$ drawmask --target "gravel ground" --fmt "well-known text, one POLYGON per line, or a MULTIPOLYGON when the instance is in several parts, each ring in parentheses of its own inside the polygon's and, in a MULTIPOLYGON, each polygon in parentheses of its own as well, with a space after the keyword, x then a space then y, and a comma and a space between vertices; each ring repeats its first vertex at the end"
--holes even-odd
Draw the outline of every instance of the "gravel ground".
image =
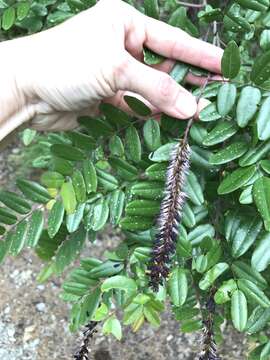
MULTIPOLYGON (((33 252, 24 251, 20 257, 16 259, 9 257, 1 267, 0 278, 1 293, 0 300, 0 359, 7 360, 46 360, 50 359, 67 360, 72 359, 72 354, 79 342, 78 334, 70 334, 68 327, 68 305, 64 303, 58 298, 62 279, 54 278, 43 285, 37 285, 36 277, 41 268, 41 263, 33 252)), ((93 340, 92 349, 92 359, 99 360, 113 360, 117 359, 130 360, 194 360, 198 358, 196 350, 199 346, 199 335, 188 335, 179 333, 179 326, 171 317, 170 312, 164 314, 161 327, 155 330, 146 325, 138 334, 133 334, 130 330, 125 329, 123 339, 120 343, 111 338, 104 338, 99 332, 93 340)), ((245 342, 241 335, 228 328, 225 332, 225 340, 221 348, 222 360, 245 360, 245 342)), ((0 186, 11 187, 14 182, 15 170, 18 164, 14 160, 14 155, 18 154, 19 150, 16 146, 12 145, 0 153, 0 186)), ((117 236, 108 232, 97 241, 90 253, 102 254, 105 248, 111 247, 117 240, 117 236)), ((91 249, 87 248, 84 255, 89 255, 91 249)))

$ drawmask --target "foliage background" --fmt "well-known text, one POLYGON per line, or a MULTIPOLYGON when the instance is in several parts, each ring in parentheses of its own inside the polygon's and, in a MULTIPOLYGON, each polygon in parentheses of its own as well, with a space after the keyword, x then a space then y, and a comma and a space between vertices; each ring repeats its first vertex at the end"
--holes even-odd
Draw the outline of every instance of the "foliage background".
MULTIPOLYGON (((202 36, 226 49, 223 61, 223 74, 230 79, 229 83, 210 83, 202 94, 213 102, 200 116, 201 122, 193 124, 190 134, 190 143, 192 147, 192 165, 186 188, 188 197, 169 281, 156 295, 148 289, 147 267, 155 234, 154 221, 158 211, 164 185, 165 172, 171 149, 184 130, 185 124, 163 115, 160 123, 150 118, 146 123, 140 120, 140 116, 150 116, 146 107, 133 97, 126 100, 139 117, 130 117, 106 104, 101 109, 104 115, 94 121, 86 118, 80 119, 81 130, 64 134, 38 135, 29 130, 23 133, 23 141, 29 147, 25 152, 34 168, 43 169, 41 184, 18 178, 19 197, 2 190, 0 216, 2 234, 1 255, 3 259, 7 253, 18 255, 24 247, 32 247, 46 264, 39 276, 39 281, 44 281, 55 273, 61 275, 66 267, 73 262, 87 241, 94 242, 96 235, 109 222, 118 229, 119 225, 126 237, 111 251, 106 251, 106 261, 91 258, 81 259, 81 265, 71 272, 63 286, 62 299, 73 304, 71 315, 71 330, 75 331, 92 318, 103 323, 103 332, 122 338, 122 322, 137 331, 146 321, 158 328, 161 314, 168 300, 183 333, 207 329, 204 345, 222 341, 222 329, 227 322, 232 322, 237 330, 246 332, 255 347, 248 359, 269 359, 270 348, 267 332, 270 305, 268 283, 270 213, 269 184, 270 163, 268 158, 270 131, 268 124, 270 53, 268 0, 227 2, 210 1, 201 8, 193 7, 187 13, 187 8, 172 0, 159 2, 153 1, 133 4, 151 16, 161 18, 195 36, 202 36), (209 303, 218 305, 209 307, 209 303)), ((21 2, 0 2, 2 37, 9 38, 38 31, 58 23, 94 4, 78 0, 65 2, 49 1, 35 3, 21 2)), ((183 82, 188 71, 201 75, 206 75, 202 70, 178 63, 171 74, 178 82, 183 82)), ((145 61, 149 64, 163 60, 146 50, 145 61)), ((199 95, 200 89, 193 88, 194 94, 199 95)))

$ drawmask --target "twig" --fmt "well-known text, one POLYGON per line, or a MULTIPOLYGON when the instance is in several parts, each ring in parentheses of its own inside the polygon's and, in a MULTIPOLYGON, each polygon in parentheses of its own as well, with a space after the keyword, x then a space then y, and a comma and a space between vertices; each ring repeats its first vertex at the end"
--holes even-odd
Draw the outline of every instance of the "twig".
POLYGON ((205 7, 206 5, 205 3, 201 4, 194 4, 186 2, 178 1, 177 2, 178 4, 186 7, 201 8, 205 7))

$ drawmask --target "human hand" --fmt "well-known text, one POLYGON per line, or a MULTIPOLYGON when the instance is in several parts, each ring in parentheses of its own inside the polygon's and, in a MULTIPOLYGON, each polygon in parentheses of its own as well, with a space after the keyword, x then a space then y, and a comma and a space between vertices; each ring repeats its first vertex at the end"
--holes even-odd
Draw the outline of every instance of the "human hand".
MULTIPOLYGON (((197 104, 195 98, 185 89, 178 84, 166 73, 172 67, 172 61, 166 61, 155 69, 142 63, 144 46, 169 59, 180 60, 209 70, 214 73, 220 73, 222 50, 210 44, 194 38, 181 30, 146 16, 120 0, 101 0, 96 6, 75 16, 64 23, 53 28, 37 34, 16 40, 16 51, 22 50, 28 54, 21 59, 16 69, 16 83, 20 97, 23 101, 25 121, 31 119, 34 127, 41 130, 64 130, 76 126, 76 119, 78 115, 86 114, 91 115, 96 114, 100 101, 107 101, 125 110, 127 106, 123 100, 124 91, 130 91, 138 94, 149 103, 154 112, 160 111, 180 119, 190 118, 197 112, 197 104)), ((198 80, 188 77, 190 81, 198 80)), ((10 51, 14 50, 10 43, 10 51)), ((17 58, 15 53, 13 57, 17 58)))

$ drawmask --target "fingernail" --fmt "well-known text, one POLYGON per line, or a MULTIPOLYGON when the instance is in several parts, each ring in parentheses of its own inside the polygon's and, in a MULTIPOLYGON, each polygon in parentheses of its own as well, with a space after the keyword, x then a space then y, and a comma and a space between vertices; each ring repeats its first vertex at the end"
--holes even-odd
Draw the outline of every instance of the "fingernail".
POLYGON ((196 98, 190 94, 183 94, 183 93, 179 95, 176 102, 176 107, 178 114, 179 117, 185 119, 189 118, 195 115, 195 114, 197 110, 197 105, 196 98))

